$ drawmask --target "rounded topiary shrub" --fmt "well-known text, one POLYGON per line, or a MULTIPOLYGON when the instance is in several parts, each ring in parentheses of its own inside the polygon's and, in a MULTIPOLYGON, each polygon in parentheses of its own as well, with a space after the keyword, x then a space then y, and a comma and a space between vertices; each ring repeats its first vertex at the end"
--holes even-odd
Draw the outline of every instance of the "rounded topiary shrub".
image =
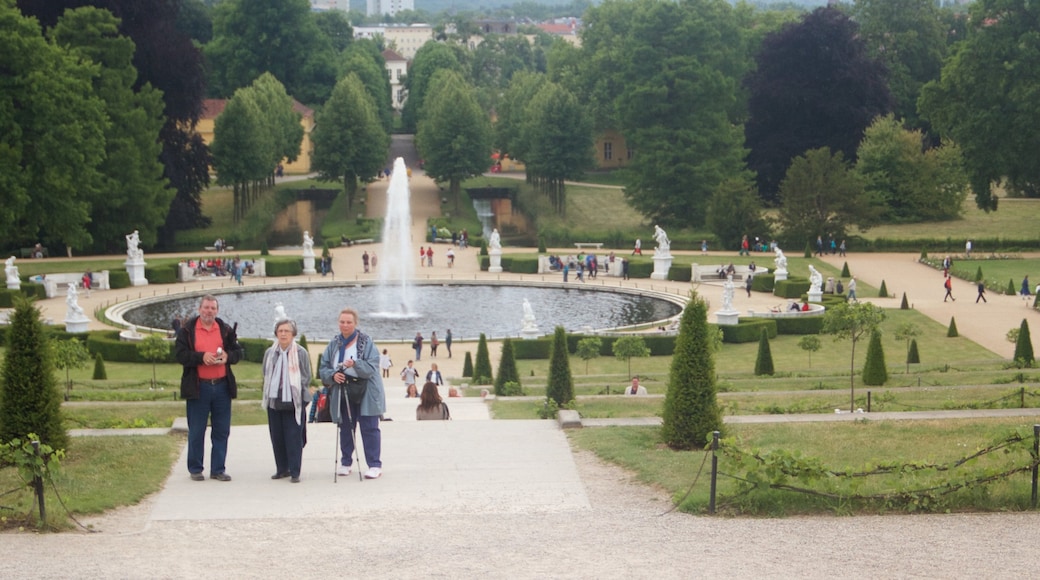
POLYGON ((100 352, 95 354, 95 361, 92 379, 95 380, 107 380, 107 374, 102 354, 100 352))

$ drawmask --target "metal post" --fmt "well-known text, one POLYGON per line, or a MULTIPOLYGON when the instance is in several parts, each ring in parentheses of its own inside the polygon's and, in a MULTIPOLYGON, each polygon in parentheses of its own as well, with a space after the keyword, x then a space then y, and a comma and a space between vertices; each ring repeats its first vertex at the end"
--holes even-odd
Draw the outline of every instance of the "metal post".
MULTIPOLYGON (((46 514, 43 479, 41 475, 35 474, 33 478, 33 486, 36 492, 39 505, 39 510, 41 523, 41 527, 46 526, 46 514)), ((30 443, 34 449, 34 453, 38 459, 40 456, 40 443, 37 439, 30 443)))
POLYGON ((1021 386, 1020 391, 1020 408, 1025 408, 1025 400, 1024 402, 1025 388, 1021 386))
POLYGON ((1031 497, 1032 507, 1036 509, 1038 502, 1038 468, 1040 468, 1040 424, 1034 424, 1034 440, 1032 456, 1033 460, 1032 477, 1032 490, 1031 497))
POLYGON ((867 412, 869 413, 871 412, 872 398, 872 392, 868 390, 867 395, 867 412))
POLYGON ((719 443, 720 431, 714 431, 711 447, 712 457, 712 467, 710 487, 709 510, 709 514, 716 514, 716 496, 717 482, 718 464, 717 451, 719 443))

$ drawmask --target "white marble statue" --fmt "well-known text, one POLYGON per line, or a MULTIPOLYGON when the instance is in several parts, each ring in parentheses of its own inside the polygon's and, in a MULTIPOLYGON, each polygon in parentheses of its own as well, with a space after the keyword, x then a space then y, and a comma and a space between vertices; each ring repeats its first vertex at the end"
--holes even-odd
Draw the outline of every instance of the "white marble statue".
POLYGON ((12 256, 5 261, 5 267, 6 281, 8 285, 17 284, 20 282, 19 277, 19 270, 14 264, 16 258, 12 256))
POLYGON ((281 302, 276 304, 275 309, 276 313, 275 320, 276 323, 280 321, 289 319, 284 306, 281 302))
POLYGON ((309 235, 309 231, 304 231, 303 236, 303 251, 304 255, 313 255, 314 239, 309 235))
POLYGON ((820 293, 823 279, 821 274, 810 263, 809 267, 810 273, 809 277, 811 285, 809 292, 812 293, 820 293))
POLYGON ((500 236, 496 227, 490 235, 488 244, 489 250, 501 250, 501 245, 500 236))
POLYGON ((786 271, 787 267, 787 259, 778 245, 775 250, 776 255, 775 260, 775 264, 778 271, 786 271))
POLYGON ((66 299, 67 309, 66 319, 71 320, 76 320, 85 317, 83 309, 78 304, 78 292, 75 282, 69 282, 66 299))
POLYGON ((522 323, 524 329, 537 327, 534 311, 527 298, 523 298, 523 310, 524 314, 522 323))
POLYGON ((722 311, 728 312, 733 310, 733 301, 735 289, 732 274, 728 274, 726 282, 723 283, 722 306, 722 311))
POLYGON ((663 254, 668 254, 670 250, 670 241, 665 231, 658 225, 654 225, 655 231, 654 238, 658 245, 656 251, 657 252, 663 254))
POLYGON ((126 235, 127 249, 127 254, 129 259, 135 261, 143 258, 143 252, 140 248, 139 230, 135 230, 130 234, 126 235))

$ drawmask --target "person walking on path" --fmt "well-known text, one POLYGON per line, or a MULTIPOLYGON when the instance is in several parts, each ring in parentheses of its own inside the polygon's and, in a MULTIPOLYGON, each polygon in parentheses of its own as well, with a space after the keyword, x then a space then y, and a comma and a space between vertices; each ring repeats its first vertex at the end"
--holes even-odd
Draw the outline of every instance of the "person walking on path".
POLYGON ((393 365, 392 360, 388 352, 388 349, 384 348, 380 356, 380 368, 382 372, 382 378, 389 378, 389 370, 393 365))
POLYGON ((845 255, 846 257, 846 242, 843 238, 839 246, 839 255, 844 257, 845 255))
POLYGON ((421 333, 417 332, 412 344, 412 348, 414 349, 415 353, 415 360, 417 361, 421 360, 421 352, 422 348, 423 340, 421 333))
POLYGON ((431 336, 430 343, 430 357, 437 357, 437 352, 440 342, 437 336, 436 331, 433 331, 431 336))
POLYGON ((749 298, 751 297, 752 281, 752 277, 750 274, 746 276, 745 283, 745 287, 748 299, 749 298))
POLYGON ((185 322, 177 336, 175 345, 176 359, 183 367, 181 382, 181 398, 185 400, 188 425, 188 442, 187 465, 192 480, 201 481, 205 479, 202 472, 204 468, 205 436, 207 425, 211 423, 211 460, 210 479, 227 482, 232 479, 226 472, 226 456, 231 424, 232 399, 237 398, 237 385, 231 366, 241 360, 244 351, 237 341, 237 332, 217 316, 220 306, 213 295, 205 295, 200 302, 198 315, 185 322))
POLYGON ((971 240, 967 240, 965 245, 965 249, 966 257, 970 259, 973 246, 971 240))
POLYGON ((414 366, 414 361, 409 360, 405 368, 402 368, 401 377, 406 387, 406 393, 410 386, 415 386, 419 371, 414 366))
POLYGON ((985 299, 985 286, 984 282, 980 281, 977 287, 978 291, 978 295, 976 301, 977 304, 980 299, 985 303, 989 302, 985 299))
POLYGON ((367 251, 365 251, 362 256, 363 268, 364 273, 369 273, 370 269, 370 257, 367 251))
POLYGON ((856 289, 857 285, 854 277, 851 277, 848 284, 848 296, 847 300, 851 302, 857 301, 856 293, 856 289))
POLYGON ((340 476, 346 476, 351 474, 354 451, 354 432, 359 424, 367 464, 369 468, 364 474, 365 479, 376 479, 382 475, 380 418, 386 411, 385 392, 379 368, 379 352, 372 337, 358 330, 358 314, 354 308, 343 308, 338 319, 339 333, 329 343, 323 355, 319 373, 323 384, 330 386, 329 403, 333 422, 341 426, 340 437, 341 460, 336 473, 340 476), (356 400, 352 400, 346 387, 348 379, 351 383, 364 383, 364 393, 356 400))
POLYGON ((1020 292, 1023 300, 1029 300, 1030 296, 1031 296, 1029 278, 1028 280, 1028 275, 1023 278, 1021 285, 1020 292))
POLYGON ((445 344, 448 354, 449 360, 452 356, 452 352, 451 350, 452 344, 452 339, 453 341, 451 329, 447 329, 445 337, 445 344))
POLYGON ((642 255, 641 248, 641 240, 637 238, 635 242, 634 251, 633 249, 632 255, 642 255))
POLYGON ((944 286, 946 290, 944 298, 944 303, 949 299, 955 301, 955 299, 952 295, 952 279, 949 275, 945 279, 944 286))

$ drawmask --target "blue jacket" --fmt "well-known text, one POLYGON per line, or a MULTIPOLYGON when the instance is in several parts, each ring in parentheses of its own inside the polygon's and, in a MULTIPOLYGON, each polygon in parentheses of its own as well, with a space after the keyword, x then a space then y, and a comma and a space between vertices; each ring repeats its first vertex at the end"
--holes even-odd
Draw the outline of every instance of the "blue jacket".
MULTIPOLYGON (((360 412, 361 416, 379 416, 386 412, 385 392, 379 365, 380 360, 379 351, 371 337, 359 331, 357 341, 358 356, 353 367, 358 377, 367 381, 366 393, 361 403, 360 412)), ((323 354, 319 373, 322 383, 329 388, 329 401, 333 423, 341 423, 340 411, 343 387, 333 382, 333 376, 336 371, 336 358, 346 339, 338 333, 330 342, 323 354)))

